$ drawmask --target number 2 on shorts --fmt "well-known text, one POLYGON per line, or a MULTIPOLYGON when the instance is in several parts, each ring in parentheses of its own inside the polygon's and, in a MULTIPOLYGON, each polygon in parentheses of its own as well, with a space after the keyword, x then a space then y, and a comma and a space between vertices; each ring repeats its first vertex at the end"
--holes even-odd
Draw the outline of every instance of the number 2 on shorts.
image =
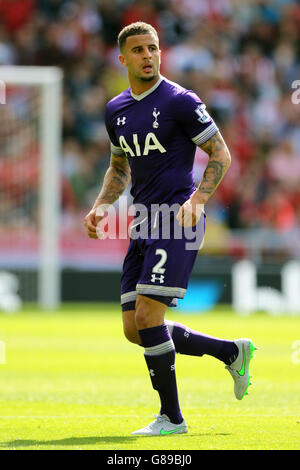
POLYGON ((157 255, 161 256, 161 259, 155 265, 152 270, 153 273, 158 274, 164 274, 165 272, 165 268, 163 268, 164 264, 166 263, 167 257, 167 252, 163 249, 157 249, 155 253, 155 255, 157 255))

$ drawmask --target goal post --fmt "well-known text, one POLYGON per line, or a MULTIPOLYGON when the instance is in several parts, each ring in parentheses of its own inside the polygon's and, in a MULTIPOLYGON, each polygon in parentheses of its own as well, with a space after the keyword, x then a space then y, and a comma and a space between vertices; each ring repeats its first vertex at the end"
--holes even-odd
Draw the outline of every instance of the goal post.
MULTIPOLYGON (((60 239, 59 232, 60 210, 60 163, 61 147, 62 93, 63 74, 60 68, 54 67, 22 66, 0 66, 0 82, 2 86, 2 104, 0 104, 2 114, 5 119, 5 112, 10 108, 9 95, 3 97, 4 93, 10 86, 17 87, 33 87, 39 90, 37 103, 37 132, 36 143, 38 150, 38 182, 37 199, 38 251, 36 266, 37 270, 37 301, 43 309, 54 309, 58 307, 60 302, 60 262, 59 249, 60 239)), ((12 141, 14 137, 13 131, 9 137, 12 141)))

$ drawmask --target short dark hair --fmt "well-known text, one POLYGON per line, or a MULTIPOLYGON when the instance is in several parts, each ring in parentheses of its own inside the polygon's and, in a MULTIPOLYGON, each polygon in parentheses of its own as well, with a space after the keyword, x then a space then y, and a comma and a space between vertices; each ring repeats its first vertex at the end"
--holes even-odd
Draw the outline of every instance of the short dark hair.
POLYGON ((118 36, 118 44, 121 51, 123 49, 126 42, 127 37, 131 36, 147 34, 152 34, 157 37, 157 41, 158 39, 158 34, 155 28, 151 25, 141 21, 139 21, 130 24, 124 27, 120 32, 118 36))

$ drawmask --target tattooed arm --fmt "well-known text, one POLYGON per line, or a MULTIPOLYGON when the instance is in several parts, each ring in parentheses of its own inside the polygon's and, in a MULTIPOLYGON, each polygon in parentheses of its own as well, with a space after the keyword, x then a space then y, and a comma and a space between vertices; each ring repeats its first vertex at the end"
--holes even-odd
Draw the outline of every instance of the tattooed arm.
POLYGON ((206 142, 200 146, 209 156, 209 160, 204 173, 201 183, 191 197, 181 208, 177 216, 177 219, 181 225, 187 226, 194 225, 198 222, 201 216, 204 206, 216 189, 230 166, 231 159, 229 151, 219 131, 217 133, 206 142))
POLYGON ((197 202, 205 204, 214 192, 230 166, 231 160, 230 153, 219 131, 217 133, 201 146, 199 147, 209 155, 209 161, 204 172, 203 178, 198 188, 198 193, 197 202))
POLYGON ((94 204, 93 208, 97 208, 99 205, 106 204, 110 205, 114 203, 124 191, 128 184, 130 179, 130 169, 127 158, 124 156, 120 156, 113 154, 111 154, 110 166, 107 171, 104 177, 102 188, 94 204))
POLYGON ((130 180, 130 168, 126 157, 113 154, 111 154, 110 166, 105 174, 102 188, 91 210, 84 219, 84 225, 87 231, 89 237, 97 239, 98 235, 96 229, 98 224, 104 216, 104 214, 108 207, 118 199, 127 186, 130 180))

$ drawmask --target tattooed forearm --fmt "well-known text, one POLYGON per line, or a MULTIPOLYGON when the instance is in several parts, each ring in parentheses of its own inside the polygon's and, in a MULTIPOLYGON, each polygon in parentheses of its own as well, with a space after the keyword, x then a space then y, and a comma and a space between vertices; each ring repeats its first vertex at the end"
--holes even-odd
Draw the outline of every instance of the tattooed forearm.
POLYGON ((206 168, 204 172, 203 178, 198 188, 200 194, 204 204, 206 203, 209 198, 214 192, 228 169, 230 165, 231 159, 229 151, 220 133, 218 131, 214 136, 200 147, 209 155, 209 161, 206 168))
POLYGON ((96 207, 102 204, 113 204, 120 196, 123 192, 127 186, 130 180, 130 169, 127 158, 122 156, 119 156, 112 154, 110 166, 107 171, 105 175, 103 183, 102 188, 95 202, 94 207, 96 207))

